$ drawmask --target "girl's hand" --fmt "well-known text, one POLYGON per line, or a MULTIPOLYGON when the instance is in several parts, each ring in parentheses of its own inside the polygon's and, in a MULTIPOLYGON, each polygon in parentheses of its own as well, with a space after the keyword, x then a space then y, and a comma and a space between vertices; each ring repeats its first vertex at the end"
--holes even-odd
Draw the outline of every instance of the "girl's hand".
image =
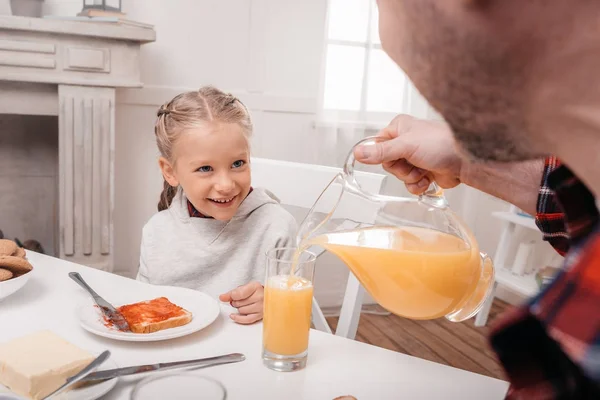
POLYGON ((264 288, 259 282, 254 281, 236 288, 219 296, 219 299, 223 302, 229 302, 231 306, 238 309, 238 314, 231 314, 230 318, 237 323, 242 324, 251 324, 261 320, 263 317, 263 310, 264 288))

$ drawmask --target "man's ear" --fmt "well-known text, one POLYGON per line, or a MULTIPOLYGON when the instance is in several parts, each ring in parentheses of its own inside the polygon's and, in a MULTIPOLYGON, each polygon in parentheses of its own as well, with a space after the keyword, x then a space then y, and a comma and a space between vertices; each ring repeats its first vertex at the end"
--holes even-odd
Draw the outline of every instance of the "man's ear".
POLYGON ((164 178, 171 186, 175 187, 179 186, 179 182, 175 175, 173 166, 171 164, 166 158, 160 157, 158 161, 160 168, 164 178))

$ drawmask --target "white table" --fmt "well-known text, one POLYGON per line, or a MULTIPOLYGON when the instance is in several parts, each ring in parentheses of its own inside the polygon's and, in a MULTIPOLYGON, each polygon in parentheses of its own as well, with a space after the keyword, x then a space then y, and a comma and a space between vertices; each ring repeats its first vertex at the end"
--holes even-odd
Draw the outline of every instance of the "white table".
MULTIPOLYGON (((221 315, 210 327, 186 337, 162 342, 125 342, 106 339, 87 332, 80 327, 75 317, 75 308, 89 296, 66 276, 69 271, 79 271, 91 285, 101 290, 111 286, 116 290, 136 290, 142 283, 115 275, 39 254, 29 252, 28 256, 36 271, 25 287, 0 303, 0 342, 40 329, 50 329, 77 345, 90 351, 100 352, 108 348, 112 353, 111 358, 120 366, 198 358, 234 352, 244 353, 247 358, 245 362, 208 368, 193 372, 215 378, 222 382, 228 390, 228 399, 330 399, 349 393, 360 400, 371 399, 503 399, 508 386, 506 382, 409 356, 317 331, 311 330, 308 365, 304 370, 288 373, 279 373, 263 367, 261 357, 261 324, 246 326, 237 325, 228 318, 229 306, 223 306, 221 315)), ((121 378, 117 385, 104 399, 129 399, 129 394, 137 379, 121 378)))

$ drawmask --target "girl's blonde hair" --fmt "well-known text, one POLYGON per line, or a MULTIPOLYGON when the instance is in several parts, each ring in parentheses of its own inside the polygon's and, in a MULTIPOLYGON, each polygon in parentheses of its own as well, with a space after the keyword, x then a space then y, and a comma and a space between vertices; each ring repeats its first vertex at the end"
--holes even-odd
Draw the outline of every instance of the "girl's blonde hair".
MULTIPOLYGON (((198 91, 182 93, 160 107, 157 113, 157 120, 155 126, 155 133, 157 145, 161 155, 173 164, 175 160, 172 153, 173 147, 181 132, 187 129, 200 127, 204 124, 212 122, 237 123, 242 127, 247 137, 251 136, 253 127, 250 115, 246 107, 235 96, 223 92, 211 86, 201 87, 198 91)), ((165 180, 163 184, 163 188, 158 205, 158 211, 166 210, 170 205, 178 189, 172 186, 165 180)))

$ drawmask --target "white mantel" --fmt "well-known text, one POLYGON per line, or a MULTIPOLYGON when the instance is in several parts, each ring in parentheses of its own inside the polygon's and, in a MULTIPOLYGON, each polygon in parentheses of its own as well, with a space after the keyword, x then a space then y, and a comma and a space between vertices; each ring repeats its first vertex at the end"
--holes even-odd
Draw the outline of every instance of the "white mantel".
POLYGON ((58 227, 59 256, 68 260, 109 271, 113 269, 114 241, 113 229, 115 108, 115 87, 141 87, 139 56, 141 44, 155 41, 155 31, 150 28, 124 26, 114 23, 87 22, 6 16, 0 16, 0 113, 58 116, 59 129, 59 198, 58 227))

